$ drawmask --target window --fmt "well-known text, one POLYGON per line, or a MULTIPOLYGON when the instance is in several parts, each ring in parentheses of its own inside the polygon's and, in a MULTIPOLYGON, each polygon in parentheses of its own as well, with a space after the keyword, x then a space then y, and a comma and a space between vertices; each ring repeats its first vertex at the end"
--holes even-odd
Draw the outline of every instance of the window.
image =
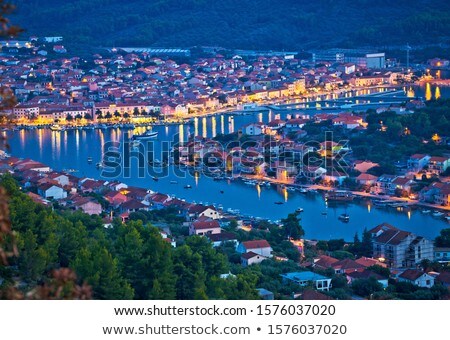
POLYGON ((431 282, 429 281, 431 280, 426 280, 426 285, 429 286, 431 282))

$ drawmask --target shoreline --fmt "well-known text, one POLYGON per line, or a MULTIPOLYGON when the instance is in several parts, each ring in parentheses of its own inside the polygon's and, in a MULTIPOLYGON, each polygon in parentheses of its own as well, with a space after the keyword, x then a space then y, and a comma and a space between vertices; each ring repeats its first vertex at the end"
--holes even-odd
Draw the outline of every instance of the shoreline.
POLYGON ((450 206, 442 206, 434 204, 418 201, 420 200, 413 200, 408 198, 398 197, 386 195, 380 195, 358 191, 354 191, 342 189, 315 184, 296 184, 287 182, 279 181, 275 179, 268 177, 259 177, 247 175, 248 176, 242 176, 242 178, 246 179, 268 181, 276 185, 280 185, 291 186, 297 188, 307 188, 311 190, 315 190, 323 192, 327 192, 337 190, 343 190, 357 197, 373 199, 372 201, 394 201, 405 204, 412 207, 425 207, 432 208, 438 210, 446 211, 450 212, 450 206))
MULTIPOLYGON (((283 104, 297 104, 308 103, 307 99, 322 96, 337 95, 354 91, 371 90, 379 88, 392 89, 402 88, 406 86, 421 86, 416 83, 410 83, 406 84, 385 84, 363 87, 354 87, 321 91, 280 98, 273 98, 270 100, 266 100, 254 102, 254 101, 243 102, 232 107, 228 107, 210 111, 199 112, 195 112, 186 117, 178 117, 174 120, 151 122, 138 120, 152 119, 145 117, 132 117, 118 121, 101 121, 94 119, 90 120, 86 120, 81 124, 77 123, 75 119, 69 123, 60 124, 64 126, 72 127, 76 128, 86 126, 93 126, 101 124, 111 125, 122 124, 132 124, 140 126, 149 126, 168 125, 185 124, 196 118, 210 117, 222 114, 242 114, 247 113, 251 114, 263 110, 271 110, 267 106, 283 104), (256 104, 256 108, 250 109, 238 109, 238 105, 247 104, 252 104, 256 104), (299 102, 292 102, 296 100, 304 100, 299 102)), ((12 126, 13 128, 24 127, 30 127, 45 126, 47 128, 56 123, 48 122, 42 123, 18 122, 0 125, 7 129, 12 126)), ((342 98, 337 98, 332 100, 344 99, 342 98)), ((319 101, 324 100, 320 97, 319 101)), ((352 98, 353 96, 344 98, 352 98)), ((302 112, 302 109, 297 110, 302 112)), ((390 90, 381 92, 387 92, 390 90)))
MULTIPOLYGON (((224 217, 230 219, 237 219, 245 221, 249 221, 249 223, 258 223, 262 221, 275 224, 279 224, 282 218, 284 218, 288 215, 279 218, 275 217, 261 217, 251 213, 245 213, 239 209, 225 208, 222 203, 212 202, 204 202, 191 199, 185 199, 181 195, 168 193, 167 190, 154 190, 137 185, 136 186, 130 185, 130 187, 134 187, 146 190, 148 194, 162 194, 187 203, 192 205, 213 206, 224 217)), ((381 196, 358 192, 349 191, 354 197, 371 199, 376 197, 377 201, 396 202, 407 204, 410 208, 417 208, 421 206, 431 207, 437 210, 443 210, 443 207, 437 207, 433 205, 419 202, 408 202, 404 199, 387 196, 381 196)), ((326 192, 334 189, 317 185, 294 185, 284 182, 276 181, 275 179, 265 178, 263 179, 272 185, 286 185, 286 191, 288 186, 292 186, 300 188, 308 188, 308 194, 321 195, 326 192)), ((352 204, 357 205, 361 205, 363 201, 357 200, 349 201, 335 201, 332 203, 344 206, 352 204)), ((68 174, 79 179, 82 177, 69 171, 59 170, 55 170, 46 164, 52 171, 63 174, 68 174)), ((438 218, 443 223, 448 223, 443 216, 438 217, 432 216, 433 210, 427 215, 432 219, 438 218)), ((253 177, 244 175, 235 178, 240 181, 253 178, 253 177)), ((301 217, 301 213, 294 208, 287 213, 295 214, 301 217)), ((90 177, 96 182, 101 181, 100 175, 90 177)), ((381 208, 389 210, 396 207, 387 204, 381 208)), ((326 238, 321 237, 313 239, 321 239, 326 240, 326 238)), ((449 211, 450 207, 446 207, 444 210, 449 211)), ((22 160, 27 158, 17 157, 22 160)), ((317 213, 321 213, 318 209, 317 213)), ((105 214, 109 213, 104 211, 105 214)), ((116 215, 118 218, 120 215, 116 215)))

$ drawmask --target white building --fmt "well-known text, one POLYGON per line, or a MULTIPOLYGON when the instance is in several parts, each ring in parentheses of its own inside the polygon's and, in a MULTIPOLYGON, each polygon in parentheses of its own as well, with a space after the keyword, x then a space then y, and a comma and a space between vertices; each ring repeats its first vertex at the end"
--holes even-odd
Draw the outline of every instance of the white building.
POLYGON ((236 249, 236 251, 242 254, 249 253, 247 252, 252 252, 261 255, 265 257, 272 257, 272 249, 269 243, 265 240, 254 240, 252 241, 248 241, 240 243, 236 249))
POLYGON ((57 200, 62 199, 67 197, 67 192, 62 188, 56 185, 51 184, 47 183, 40 186, 38 190, 39 194, 46 199, 53 199, 57 200))
POLYGON ((398 280, 401 282, 408 282, 417 286, 425 288, 429 288, 433 287, 435 278, 432 276, 419 270, 415 269, 408 269, 402 273, 398 276, 398 280))

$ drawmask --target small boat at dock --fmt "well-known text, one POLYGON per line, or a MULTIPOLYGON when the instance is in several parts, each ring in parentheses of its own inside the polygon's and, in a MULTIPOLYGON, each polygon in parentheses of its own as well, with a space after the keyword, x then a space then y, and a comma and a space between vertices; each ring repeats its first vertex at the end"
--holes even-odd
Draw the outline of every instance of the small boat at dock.
POLYGON ((298 213, 300 213, 304 211, 304 209, 300 207, 301 208, 297 208, 296 211, 298 213))
POLYGON ((434 211, 436 212, 433 212, 432 216, 437 217, 441 217, 445 214, 444 213, 439 211, 434 211))

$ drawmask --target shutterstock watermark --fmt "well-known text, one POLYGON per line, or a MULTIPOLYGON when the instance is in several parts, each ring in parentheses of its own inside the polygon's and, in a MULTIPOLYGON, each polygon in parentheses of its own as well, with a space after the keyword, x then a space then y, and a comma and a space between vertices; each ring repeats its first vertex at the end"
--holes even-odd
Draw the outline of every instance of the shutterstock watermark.
POLYGON ((265 175, 282 172, 288 177, 304 177, 308 179, 312 179, 324 174, 346 174, 348 167, 346 157, 350 150, 347 140, 334 141, 332 132, 325 132, 325 139, 321 142, 312 140, 301 143, 295 143, 289 140, 280 140, 272 136, 266 136, 260 140, 245 139, 245 141, 234 140, 223 143, 216 140, 206 139, 196 139, 179 143, 179 134, 173 135, 172 140, 158 141, 150 139, 146 140, 132 139, 126 132, 122 141, 106 142, 103 146, 103 155, 101 176, 108 179, 123 178, 145 178, 149 177, 165 178, 173 175, 178 178, 186 178, 196 172, 205 176, 214 177, 223 176, 227 174, 235 176, 246 175, 265 175))

